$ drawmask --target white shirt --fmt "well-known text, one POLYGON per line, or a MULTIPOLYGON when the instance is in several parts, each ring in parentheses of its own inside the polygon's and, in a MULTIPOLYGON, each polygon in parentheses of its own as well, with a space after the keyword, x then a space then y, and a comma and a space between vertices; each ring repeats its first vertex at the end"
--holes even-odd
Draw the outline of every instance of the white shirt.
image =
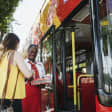
MULTIPOLYGON (((40 78, 45 77, 45 71, 43 63, 39 62, 37 62, 36 65, 37 69, 39 73, 39 76, 40 78)), ((27 62, 31 61, 29 59, 25 59, 25 63, 26 63, 28 68, 29 68, 30 71, 31 69, 31 64, 27 62)), ((33 62, 32 61, 32 63, 33 63, 33 62)))

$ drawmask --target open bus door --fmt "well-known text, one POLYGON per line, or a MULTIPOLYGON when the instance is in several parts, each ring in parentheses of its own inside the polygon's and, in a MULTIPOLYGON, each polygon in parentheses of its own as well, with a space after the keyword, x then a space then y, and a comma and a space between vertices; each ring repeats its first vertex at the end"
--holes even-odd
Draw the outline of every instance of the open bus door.
POLYGON ((95 112, 95 95, 94 80, 93 75, 91 75, 92 54, 91 36, 90 33, 90 25, 86 24, 81 24, 72 23, 72 26, 68 26, 71 25, 70 22, 69 25, 65 26, 66 27, 60 27, 60 29, 55 33, 56 51, 55 49, 56 55, 56 69, 58 70, 57 87, 56 89, 58 94, 58 101, 57 103, 58 107, 58 111, 56 112, 95 112), (73 26, 74 24, 74 28, 73 26), (86 26, 86 30, 85 28, 86 26), (81 32, 81 36, 80 34, 81 32))
POLYGON ((93 38, 94 56, 94 70, 97 94, 96 95, 96 111, 99 112, 103 112, 103 111, 107 112, 111 112, 112 110, 112 0, 90 0, 91 2, 91 13, 92 31, 93 38))

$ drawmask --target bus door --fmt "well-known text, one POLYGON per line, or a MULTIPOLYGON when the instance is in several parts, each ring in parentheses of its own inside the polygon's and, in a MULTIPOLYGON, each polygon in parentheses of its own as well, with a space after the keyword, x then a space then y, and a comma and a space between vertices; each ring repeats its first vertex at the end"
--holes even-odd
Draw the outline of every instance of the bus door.
POLYGON ((90 0, 91 2, 91 13, 92 31, 94 52, 94 71, 96 82, 97 91, 96 100, 96 104, 97 102, 96 108, 97 112, 103 112, 101 111, 110 112, 112 111, 112 0, 93 0, 95 1, 90 0))
MULTIPOLYGON (((40 59, 43 63, 45 68, 46 75, 49 76, 50 76, 51 81, 53 81, 53 76, 54 78, 53 73, 53 32, 54 30, 52 29, 55 29, 54 26, 51 26, 51 27, 41 40, 40 51, 40 59)), ((42 101, 41 106, 42 104, 42 110, 43 112, 45 111, 49 111, 54 112, 54 99, 55 89, 53 89, 55 85, 54 86, 51 82, 51 84, 49 84, 44 88, 42 88, 42 95, 41 93, 42 97, 42 101)))
POLYGON ((90 32, 90 26, 87 24, 76 24, 75 29, 70 31, 67 31, 65 32, 67 33, 69 32, 69 36, 67 37, 66 35, 66 39, 71 37, 71 39, 68 44, 67 40, 66 43, 66 47, 70 46, 69 47, 68 49, 72 48, 71 49, 71 54, 69 50, 67 50, 66 55, 66 72, 68 72, 72 77, 72 82, 73 86, 67 86, 70 87, 68 88, 73 87, 73 105, 77 104, 76 105, 76 108, 78 112, 95 112, 95 95, 94 80, 94 76, 92 74, 92 69, 91 71, 92 63, 92 52, 91 37, 90 33, 87 32, 90 32), (74 90, 75 88, 76 90, 76 91, 74 90), (86 31, 85 29, 86 26, 86 31), (74 41, 73 39, 74 37, 74 41), (73 48, 74 47, 76 48, 73 48), (73 64, 74 63, 76 64, 73 64))
MULTIPOLYGON (((94 81, 94 77, 92 74, 92 69, 91 71, 92 65, 92 44, 90 30, 90 26, 89 24, 77 23, 78 24, 72 22, 72 27, 70 26, 63 27, 58 30, 55 35, 56 55, 56 82, 57 102, 57 107, 58 111, 57 112, 82 112, 95 112, 95 94, 94 81), (73 26, 74 24, 74 28, 73 26), (86 30, 85 28, 86 26, 86 30)), ((71 23, 68 24, 71 25, 71 23)))
MULTIPOLYGON (((56 55, 56 84, 57 100, 57 112, 66 112, 70 111, 70 112, 74 111, 73 108, 73 88, 69 88, 67 87, 72 85, 72 74, 68 73, 66 69, 67 69, 67 66, 66 66, 68 62, 67 62, 66 58, 66 54, 69 50, 70 55, 72 50, 72 49, 67 47, 66 44, 66 32, 64 28, 58 28, 60 29, 56 32, 55 37, 56 51, 55 49, 56 55)), ((67 35, 68 36, 69 36, 69 32, 67 35)), ((67 39, 71 39, 69 38, 67 38, 67 39)))

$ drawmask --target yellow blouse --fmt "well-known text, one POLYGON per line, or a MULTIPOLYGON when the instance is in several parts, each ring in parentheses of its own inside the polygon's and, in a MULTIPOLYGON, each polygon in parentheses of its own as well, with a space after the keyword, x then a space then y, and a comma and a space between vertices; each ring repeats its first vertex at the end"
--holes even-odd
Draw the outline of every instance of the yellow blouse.
MULTIPOLYGON (((17 78, 18 70, 17 66, 11 65, 9 77, 8 82, 6 94, 5 99, 12 99, 12 97, 13 95, 16 82, 16 78, 17 79, 17 83, 16 88, 15 95, 14 99, 23 99, 25 96, 25 86, 24 77, 22 73, 20 71, 19 73, 18 80, 17 78)), ((8 62, 8 52, 7 55, 3 56, 2 60, 1 58, 0 67, 0 98, 2 98, 3 90, 7 76, 8 62)))

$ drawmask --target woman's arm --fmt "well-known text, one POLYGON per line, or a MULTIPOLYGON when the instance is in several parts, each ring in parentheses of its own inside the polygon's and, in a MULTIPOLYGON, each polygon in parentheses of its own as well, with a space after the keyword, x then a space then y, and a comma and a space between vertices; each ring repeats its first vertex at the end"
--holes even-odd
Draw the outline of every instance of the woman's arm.
POLYGON ((14 60, 19 69, 24 75, 24 77, 28 79, 32 78, 33 74, 28 68, 25 62, 24 63, 24 58, 22 56, 19 52, 15 52, 14 56, 14 60))

